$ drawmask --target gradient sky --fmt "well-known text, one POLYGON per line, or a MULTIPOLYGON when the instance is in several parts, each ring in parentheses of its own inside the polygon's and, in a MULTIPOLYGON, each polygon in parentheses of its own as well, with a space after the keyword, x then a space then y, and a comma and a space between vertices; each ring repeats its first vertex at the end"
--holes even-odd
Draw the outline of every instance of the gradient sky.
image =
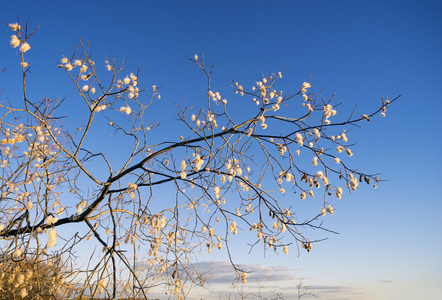
MULTIPOLYGON (((141 67, 140 77, 147 84, 162 86, 162 107, 155 112, 157 118, 174 117, 175 103, 197 99, 205 93, 205 82, 202 74, 187 59, 197 53, 215 64, 214 85, 228 99, 232 95, 231 78, 252 85, 263 72, 278 72, 284 66, 284 84, 294 92, 311 76, 312 87, 317 90, 325 88, 328 95, 335 93, 349 111, 357 104, 360 114, 379 105, 381 94, 390 98, 404 94, 389 110, 386 118, 378 118, 353 134, 351 139, 357 142, 354 161, 367 171, 379 172, 388 180, 375 190, 365 187, 335 203, 335 214, 326 220, 327 227, 340 233, 315 246, 312 252, 282 256, 267 252, 266 257, 256 248, 250 255, 242 243, 234 246, 235 260, 256 271, 254 276, 270 290, 283 291, 288 297, 300 278, 322 299, 385 300, 442 299, 442 197, 439 190, 442 185, 441 167, 442 129, 440 116, 442 109, 442 1, 1 1, 0 6, 0 20, 9 23, 28 20, 30 27, 42 26, 29 42, 32 47, 27 59, 31 64, 30 90, 35 97, 65 95, 69 85, 67 78, 60 78, 56 63, 63 55, 70 56, 79 40, 89 41, 96 62, 104 61, 104 57, 124 59, 127 71, 141 67)), ((5 25, 0 28, 0 69, 7 66, 8 70, 0 76, 1 102, 7 96, 11 98, 18 92, 20 73, 17 59, 13 60, 16 50, 9 46, 10 29, 5 25)), ((217 291, 231 285, 224 256, 204 256, 198 262, 200 269, 216 269, 211 297, 218 298, 217 291)), ((257 287, 252 277, 249 288, 257 287)), ((201 297, 210 298, 202 291, 201 297)))

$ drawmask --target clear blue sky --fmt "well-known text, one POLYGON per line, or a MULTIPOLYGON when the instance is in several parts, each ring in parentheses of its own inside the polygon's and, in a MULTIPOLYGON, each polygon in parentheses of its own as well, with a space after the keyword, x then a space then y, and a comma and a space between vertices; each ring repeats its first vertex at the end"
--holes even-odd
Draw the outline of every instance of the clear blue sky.
MULTIPOLYGON (((279 256, 269 253, 264 261, 260 250, 248 255, 244 247, 235 247, 235 259, 257 270, 261 267, 262 281, 269 279, 266 286, 291 294, 289 288, 298 282, 292 278, 303 278, 322 299, 385 300, 442 299, 442 197, 439 189, 442 184, 441 134, 442 84, 442 1, 1 1, 0 6, 0 20, 9 23, 28 20, 30 27, 42 26, 29 42, 32 47, 27 59, 31 64, 30 89, 35 96, 63 96, 69 81, 60 77, 56 64, 63 55, 70 56, 79 39, 89 42, 96 62, 103 61, 105 55, 119 59, 124 57, 127 71, 141 67, 140 76, 146 84, 161 85, 163 106, 152 119, 174 116, 174 104, 196 99, 206 92, 203 75, 186 59, 198 52, 215 65, 214 84, 227 98, 233 94, 230 88, 231 77, 240 82, 254 83, 263 72, 277 72, 284 66, 284 83, 294 91, 311 76, 312 86, 318 90, 324 88, 329 95, 333 93, 350 109, 357 104, 359 112, 378 106, 381 93, 391 98, 403 93, 402 99, 388 110, 386 118, 376 120, 355 133, 353 139, 359 143, 354 149, 356 163, 372 172, 380 172, 388 181, 375 190, 364 187, 336 204, 334 215, 327 219, 327 227, 340 233, 315 247, 310 254, 279 256)), ((11 32, 5 24, 0 30, 0 69, 8 65, 7 76, 1 75, 2 101, 17 92, 14 88, 20 75, 9 40, 11 32)), ((224 271, 223 257, 205 256, 200 259, 202 267, 212 265, 224 271), (221 262, 204 262, 205 258, 221 262)))

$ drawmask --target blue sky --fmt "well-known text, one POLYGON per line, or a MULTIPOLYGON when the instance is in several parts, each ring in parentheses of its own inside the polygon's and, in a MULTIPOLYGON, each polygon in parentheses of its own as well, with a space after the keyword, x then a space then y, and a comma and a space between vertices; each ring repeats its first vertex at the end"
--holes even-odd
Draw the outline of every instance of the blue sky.
MULTIPOLYGON (((215 65, 214 84, 226 98, 232 97, 231 78, 251 86, 262 73, 277 72, 284 66, 284 88, 294 91, 311 76, 312 87, 330 96, 334 93, 344 104, 343 113, 351 111, 356 104, 360 113, 379 106, 381 94, 390 98, 404 94, 388 111, 386 118, 378 118, 352 134, 352 140, 356 141, 354 162, 369 171, 382 173, 382 177, 389 179, 375 190, 364 187, 335 204, 335 214, 327 219, 327 227, 341 233, 316 246, 309 254, 284 256, 268 253, 264 259, 261 251, 254 250, 249 256, 248 248, 238 244, 235 248, 235 260, 257 270, 264 269, 260 282, 268 280, 266 287, 284 291, 288 294, 300 277, 323 299, 352 299, 361 300, 384 299, 440 299, 442 295, 442 199, 438 188, 442 183, 441 135, 442 55, 442 3, 437 1, 150 1, 3 1, 0 5, 0 20, 9 23, 28 20, 30 27, 41 26, 29 42, 32 47, 27 59, 31 64, 30 89, 35 97, 65 95, 69 89, 69 80, 58 75, 57 63, 63 55, 70 56, 79 40, 89 41, 95 61, 104 61, 104 57, 124 59, 127 71, 141 67, 140 76, 145 83, 163 86, 161 105, 153 108, 152 119, 175 118, 175 102, 194 101, 206 93, 203 75, 187 59, 197 53, 215 65)), ((1 75, 2 98, 15 95, 20 71, 13 59, 16 51, 9 46, 10 29, 5 25, 1 28, 0 69, 7 65, 7 76, 1 75)), ((200 268, 217 265, 223 271, 225 256, 200 257, 200 268)), ((223 283, 229 286, 229 280, 218 279, 213 285, 214 291, 223 283)))

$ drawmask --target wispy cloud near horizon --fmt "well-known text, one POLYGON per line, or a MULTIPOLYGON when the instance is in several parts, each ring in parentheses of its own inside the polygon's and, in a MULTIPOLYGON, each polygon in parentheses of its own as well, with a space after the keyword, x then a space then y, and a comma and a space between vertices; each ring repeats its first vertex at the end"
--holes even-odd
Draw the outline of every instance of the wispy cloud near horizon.
MULTIPOLYGON (((247 280, 249 282, 258 282, 281 281, 293 280, 295 277, 291 272, 292 270, 284 266, 275 265, 273 266, 266 266, 259 264, 242 264, 237 266, 248 273, 247 280)), ((226 261, 205 261, 203 262, 198 262, 193 264, 196 269, 203 274, 208 283, 232 283, 236 280, 234 269, 230 262, 226 261)))
POLYGON ((294 270, 287 267, 278 265, 266 266, 259 264, 244 264, 237 266, 248 272, 247 280, 247 284, 243 285, 236 281, 234 270, 230 262, 226 261, 204 261, 202 262, 194 263, 194 267, 203 274, 209 284, 208 289, 209 295, 207 299, 226 299, 240 295, 248 295, 249 298, 255 296, 272 298, 276 294, 284 295, 285 298, 289 299, 296 298, 298 294, 297 284, 301 284, 301 290, 307 286, 309 291, 322 299, 339 300, 366 299, 363 292, 358 290, 351 286, 347 285, 315 285, 302 279, 297 278, 294 274, 294 270))

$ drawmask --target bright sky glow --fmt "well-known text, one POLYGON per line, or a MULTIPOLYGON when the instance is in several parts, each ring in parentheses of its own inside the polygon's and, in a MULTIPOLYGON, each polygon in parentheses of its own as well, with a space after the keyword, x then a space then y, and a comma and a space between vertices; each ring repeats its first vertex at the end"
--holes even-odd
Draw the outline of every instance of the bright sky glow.
MULTIPOLYGON (((439 189, 442 183, 441 169, 442 129, 440 122, 442 86, 442 3, 437 1, 217 1, 98 1, 8 1, 0 3, 0 21, 10 23, 27 21, 31 29, 40 25, 40 29, 29 41, 31 48, 27 56, 32 72, 27 85, 34 97, 63 97, 72 92, 71 82, 56 68, 63 55, 70 56, 79 40, 90 43, 94 61, 104 63, 105 57, 119 61, 124 58, 126 71, 133 72, 139 68, 144 87, 155 84, 161 88, 161 98, 147 115, 150 122, 159 123, 176 118, 176 104, 195 103, 206 96, 204 75, 186 58, 205 55, 206 63, 214 63, 213 85, 233 105, 236 98, 231 87, 232 79, 250 87, 263 73, 278 72, 284 67, 282 88, 294 91, 311 76, 310 82, 316 91, 323 89, 328 98, 333 94, 343 103, 342 114, 350 113, 356 104, 359 115, 380 105, 381 95, 391 98, 404 94, 388 111, 385 118, 380 117, 349 134, 357 146, 352 148, 355 162, 369 172, 379 172, 388 180, 375 189, 363 186, 350 196, 347 191, 340 202, 335 202, 333 216, 327 217, 325 226, 340 235, 317 233, 319 237, 330 237, 308 253, 303 250, 298 258, 295 248, 287 255, 277 255, 267 250, 265 257, 261 248, 251 249, 238 239, 232 250, 236 263, 248 265, 255 271, 245 289, 257 290, 256 282, 266 285, 262 292, 273 290, 294 298, 295 287, 301 278, 321 299, 384 300, 442 299, 442 199, 439 189)), ((0 75, 1 100, 20 101, 20 79, 19 56, 12 60, 18 51, 9 45, 11 30, 5 25, 0 28, 0 70, 7 66, 7 72, 0 75)), ((200 291, 200 297, 218 299, 221 290, 234 292, 228 273, 227 256, 205 254, 198 259, 198 268, 213 271, 212 292, 200 291)), ((179 135, 180 129, 169 124, 158 133, 179 135)), ((65 109, 71 113, 82 113, 71 100, 65 109)), ((124 153, 124 145, 115 144, 115 156, 124 153)), ((243 108, 239 102, 236 113, 241 114, 243 108)))

